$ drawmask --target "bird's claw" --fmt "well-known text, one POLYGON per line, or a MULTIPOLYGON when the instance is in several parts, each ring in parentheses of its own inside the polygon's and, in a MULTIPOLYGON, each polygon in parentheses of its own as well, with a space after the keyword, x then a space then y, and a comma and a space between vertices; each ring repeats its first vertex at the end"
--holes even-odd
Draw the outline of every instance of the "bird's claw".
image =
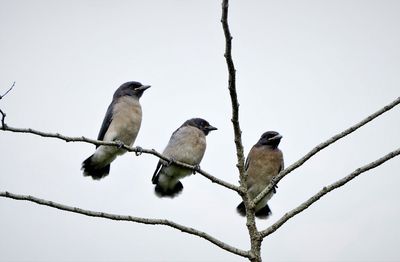
POLYGON ((118 147, 119 149, 123 148, 124 144, 123 142, 119 140, 115 140, 114 142, 118 144, 118 147))
POLYGON ((200 165, 198 164, 194 166, 193 170, 193 174, 197 174, 195 173, 200 171, 200 165))
POLYGON ((278 187, 276 183, 273 187, 272 191, 275 195, 276 191, 276 190, 278 187))
POLYGON ((143 148, 139 146, 136 146, 135 156, 136 154, 136 156, 140 156, 143 152, 143 148))
POLYGON ((167 163, 166 165, 169 166, 173 164, 176 160, 174 158, 170 158, 167 163))

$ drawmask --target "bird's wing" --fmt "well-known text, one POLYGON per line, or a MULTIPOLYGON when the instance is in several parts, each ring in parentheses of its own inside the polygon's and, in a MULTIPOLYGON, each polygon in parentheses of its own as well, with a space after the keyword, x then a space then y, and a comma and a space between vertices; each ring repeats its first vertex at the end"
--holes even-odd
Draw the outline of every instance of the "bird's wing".
MULTIPOLYGON (((99 140, 103 140, 106 133, 110 125, 113 118, 113 114, 114 100, 109 106, 108 108, 105 116, 97 139, 99 140)), ((98 147, 97 145, 96 148, 98 147)))
POLYGON ((245 164, 245 166, 244 169, 245 167, 244 171, 247 171, 249 167, 250 159, 250 153, 246 159, 245 164))
POLYGON ((163 166, 161 161, 159 161, 155 170, 152 178, 152 182, 153 184, 157 184, 158 183, 159 173, 161 170, 162 166, 163 166))
POLYGON ((279 167, 278 175, 284 168, 284 160, 282 156, 280 168, 279 167))
MULTIPOLYGON (((278 175, 284 168, 284 161, 283 157, 282 157, 279 169, 277 174, 275 175, 278 175)), ((275 183, 273 190, 274 195, 276 192, 276 188, 278 188, 278 187, 275 183)))

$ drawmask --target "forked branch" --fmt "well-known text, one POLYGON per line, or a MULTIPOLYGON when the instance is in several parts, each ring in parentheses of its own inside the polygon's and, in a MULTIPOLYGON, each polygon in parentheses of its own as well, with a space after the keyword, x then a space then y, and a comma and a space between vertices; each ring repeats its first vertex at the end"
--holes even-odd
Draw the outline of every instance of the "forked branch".
POLYGON ((328 193, 344 185, 361 174, 371 169, 375 168, 389 160, 399 155, 400 153, 400 148, 399 148, 372 162, 357 169, 350 174, 343 178, 330 185, 325 187, 316 194, 300 205, 286 214, 276 222, 265 230, 261 231, 261 236, 265 237, 269 235, 274 232, 290 219, 301 212, 308 208, 322 197, 328 193))
POLYGON ((400 96, 397 99, 362 120, 358 123, 339 133, 330 138, 329 139, 313 148, 313 149, 300 159, 282 171, 281 171, 279 175, 274 178, 271 182, 253 201, 256 205, 264 196, 270 192, 279 181, 291 172, 302 165, 308 160, 320 151, 344 137, 352 133, 361 127, 365 125, 381 115, 386 112, 392 109, 396 106, 400 104, 400 96))
POLYGON ((225 39, 225 53, 224 55, 226 60, 228 71, 228 85, 232 107, 232 121, 234 132, 234 140, 236 148, 237 160, 237 167, 239 171, 240 185, 243 190, 241 194, 246 210, 246 224, 249 233, 251 244, 251 254, 250 261, 261 261, 261 244, 262 238, 259 237, 258 231, 253 210, 249 209, 250 203, 250 197, 248 193, 244 171, 244 152, 241 135, 242 133, 239 121, 239 104, 236 89, 236 72, 232 57, 232 38, 229 27, 228 20, 228 16, 229 0, 222 0, 222 14, 221 21, 223 28, 225 39))

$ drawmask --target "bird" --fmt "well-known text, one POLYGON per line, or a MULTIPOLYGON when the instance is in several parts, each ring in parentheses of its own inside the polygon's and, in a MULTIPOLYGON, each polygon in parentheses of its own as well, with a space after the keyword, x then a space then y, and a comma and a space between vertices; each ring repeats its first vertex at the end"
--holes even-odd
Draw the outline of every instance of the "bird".
MULTIPOLYGON (((204 155, 206 148, 206 137, 210 131, 217 130, 217 128, 211 125, 205 120, 201 118, 193 118, 186 121, 175 131, 173 133, 166 147, 163 152, 163 155, 173 160, 186 163, 190 165, 198 167, 204 155)), ((152 178, 152 183, 155 184, 155 194, 159 197, 168 197, 172 198, 178 195, 183 189, 183 184, 178 180, 194 173, 191 169, 181 167, 164 160, 160 160, 158 163, 152 178)))
MULTIPOLYGON (((250 198, 253 199, 266 188, 274 177, 278 175, 280 171, 284 169, 284 164, 283 155, 281 151, 278 147, 282 137, 277 131, 269 131, 262 134, 261 138, 258 141, 251 149, 246 159, 245 166, 245 180, 250 198)), ((268 218, 272 213, 267 203, 275 192, 275 188, 270 192, 255 206, 255 216, 259 218, 268 218)), ((243 201, 237 207, 237 211, 240 215, 245 216, 246 212, 243 201)))
MULTIPOLYGON (((143 85, 139 82, 132 81, 122 84, 115 92, 108 108, 98 135, 97 139, 103 141, 112 141, 131 146, 134 142, 138 134, 141 125, 142 117, 142 110, 139 101, 140 98, 146 89, 150 88, 150 85, 143 85)), ((100 180, 109 174, 111 162, 115 160, 118 155, 124 154, 127 150, 113 146, 97 145, 95 153, 83 161, 81 168, 83 171, 84 176, 89 176, 96 180, 100 180)))

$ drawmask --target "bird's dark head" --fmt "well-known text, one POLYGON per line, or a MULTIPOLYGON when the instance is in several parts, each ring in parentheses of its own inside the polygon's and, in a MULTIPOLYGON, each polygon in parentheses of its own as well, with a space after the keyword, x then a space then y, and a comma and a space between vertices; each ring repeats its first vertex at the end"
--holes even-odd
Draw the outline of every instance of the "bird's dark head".
POLYGON ((274 131, 268 131, 264 133, 263 133, 256 145, 260 146, 265 145, 270 146, 273 148, 277 148, 279 144, 282 137, 278 132, 274 131))
POLYGON ((210 125, 206 120, 199 118, 193 118, 188 120, 182 125, 185 126, 192 126, 197 128, 203 131, 203 133, 207 136, 210 131, 217 130, 217 128, 210 125))
POLYGON ((143 85, 139 82, 134 81, 130 81, 123 84, 118 88, 114 94, 114 98, 116 98, 124 96, 134 96, 138 98, 140 98, 145 90, 151 87, 150 85, 143 85))

